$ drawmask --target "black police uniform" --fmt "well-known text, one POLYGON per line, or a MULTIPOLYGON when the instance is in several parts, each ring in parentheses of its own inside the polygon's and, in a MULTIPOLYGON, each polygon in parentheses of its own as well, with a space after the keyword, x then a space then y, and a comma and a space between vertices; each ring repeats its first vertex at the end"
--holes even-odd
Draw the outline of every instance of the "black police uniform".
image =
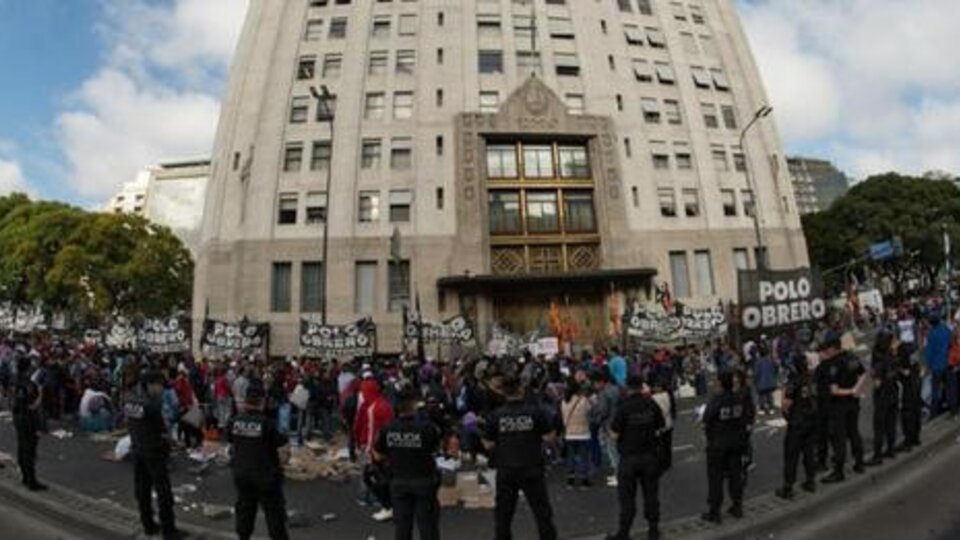
POLYGON ((742 507, 744 474, 743 473, 743 457, 748 445, 748 425, 754 413, 752 399, 745 399, 741 393, 733 391, 725 391, 711 399, 705 411, 703 420, 706 429, 707 445, 708 499, 709 514, 714 517, 719 515, 724 496, 723 485, 726 478, 734 510, 740 511, 742 507))
POLYGON ((543 411, 535 405, 518 400, 510 400, 488 416, 484 436, 485 440, 495 443, 493 458, 497 468, 495 512, 495 540, 508 540, 512 539, 511 526, 516 507, 519 490, 523 492, 534 514, 541 540, 555 540, 557 536, 546 486, 542 445, 542 437, 553 431, 543 411))
POLYGON ((38 440, 37 432, 40 427, 39 411, 32 408, 39 396, 39 389, 25 373, 18 373, 13 398, 13 416, 17 439, 17 457, 22 477, 22 483, 29 488, 36 489, 42 487, 37 480, 35 471, 38 440))
POLYGON ((620 454, 618 473, 618 492, 620 511, 618 532, 615 537, 619 540, 626 540, 630 538, 630 533, 636 514, 636 498, 638 481, 642 490, 644 503, 644 515, 648 522, 653 536, 657 534, 660 517, 659 488, 659 479, 663 465, 661 461, 660 440, 661 433, 665 426, 665 420, 661 409, 653 399, 639 394, 634 394, 623 400, 619 406, 611 422, 610 429, 618 435, 618 450, 620 454))
POLYGON ((278 449, 288 444, 288 439, 280 433, 272 419, 258 411, 248 411, 232 418, 227 434, 232 446, 232 457, 231 464, 237 495, 235 510, 237 535, 242 540, 251 539, 254 529, 258 507, 263 508, 270 538, 274 540, 286 540, 288 536, 286 524, 287 515, 283 487, 283 470, 280 463, 278 449))
POLYGON ((906 354, 900 354, 896 364, 900 382, 902 386, 901 421, 904 440, 903 447, 908 449, 920 445, 921 418, 923 402, 922 401, 922 382, 919 363, 906 354))
POLYGON ((441 435, 436 426, 429 421, 412 415, 406 415, 396 419, 380 432, 374 448, 377 453, 387 457, 392 472, 390 486, 394 515, 396 540, 410 540, 413 536, 414 521, 419 531, 421 540, 439 540, 439 508, 437 493, 440 481, 434 458, 439 448, 441 435))
MULTIPOLYGON (((859 432, 858 420, 860 408, 859 398, 855 396, 831 396, 830 405, 830 427, 832 448, 834 456, 834 476, 842 478, 846 459, 846 444, 849 440, 853 456, 856 470, 862 470, 864 456, 862 439, 859 432)), ((848 352, 841 352, 829 367, 831 385, 835 385, 842 390, 849 390, 855 387, 859 379, 865 372, 864 367, 856 356, 848 352)))
POLYGON ((836 365, 837 357, 821 361, 817 366, 814 372, 814 377, 816 392, 817 411, 815 418, 816 446, 817 467, 826 471, 830 442, 830 411, 831 395, 830 391, 831 377, 831 366, 836 365))
POLYGON ((802 456, 806 482, 805 487, 810 490, 814 486, 816 471, 816 456, 818 409, 818 400, 815 393, 814 380, 808 372, 794 372, 787 382, 784 389, 784 398, 791 403, 785 417, 787 424, 787 430, 784 442, 784 488, 789 492, 796 481, 798 465, 802 456))
POLYGON ((134 461, 134 484, 141 522, 145 532, 151 535, 161 531, 165 539, 179 537, 176 527, 173 507, 174 503, 167 466, 170 449, 169 442, 166 436, 167 430, 162 414, 162 401, 158 398, 151 398, 144 390, 140 390, 123 406, 131 438, 131 451, 134 461), (160 527, 154 521, 151 492, 156 492, 160 527))
POLYGON ((893 457, 895 452, 899 394, 899 385, 895 359, 890 353, 879 356, 873 356, 871 363, 871 374, 875 384, 873 399, 874 414, 873 423, 873 459, 876 464, 883 457, 893 457), (886 452, 882 451, 886 442, 886 452))

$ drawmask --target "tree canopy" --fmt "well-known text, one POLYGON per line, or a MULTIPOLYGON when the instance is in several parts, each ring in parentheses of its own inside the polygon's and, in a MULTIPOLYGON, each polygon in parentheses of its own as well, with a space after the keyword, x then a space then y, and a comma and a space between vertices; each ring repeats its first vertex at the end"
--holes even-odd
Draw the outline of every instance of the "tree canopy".
MULTIPOLYGON (((947 230, 955 247, 960 236, 960 191, 951 181, 927 179, 889 173, 871 177, 854 187, 825 211, 803 217, 803 224, 812 263, 822 271, 836 269, 854 260, 863 258, 872 244, 899 237, 903 244, 903 255, 879 262, 865 261, 873 270, 890 279, 898 289, 910 277, 926 276, 932 282, 944 263, 943 226, 947 230)), ((838 286, 840 274, 832 273, 826 277, 828 285, 838 286)))
POLYGON ((162 316, 189 307, 192 290, 193 262, 187 249, 168 228, 153 224, 138 216, 89 212, 62 203, 31 201, 20 193, 0 198, 0 292, 0 300, 21 304, 39 303, 53 311, 64 311, 76 317, 99 318, 117 312, 131 315, 162 316))

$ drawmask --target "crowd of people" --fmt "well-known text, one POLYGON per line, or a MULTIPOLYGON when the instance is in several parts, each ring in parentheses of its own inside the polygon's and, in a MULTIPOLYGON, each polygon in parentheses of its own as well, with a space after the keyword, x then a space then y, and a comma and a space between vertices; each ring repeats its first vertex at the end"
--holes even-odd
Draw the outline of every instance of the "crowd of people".
POLYGON ((74 417, 80 430, 97 431, 127 427, 132 435, 136 485, 144 532, 177 538, 166 462, 172 450, 197 448, 206 438, 231 442, 237 491, 236 526, 240 539, 251 536, 258 504, 265 510, 271 538, 286 538, 281 447, 314 437, 341 442, 362 466, 360 503, 375 507, 374 520, 395 520, 398 538, 410 538, 415 522, 423 539, 439 537, 436 456, 463 458, 463 463, 496 467, 495 537, 508 539, 519 492, 523 492, 536 518, 540 538, 556 538, 545 473, 548 467, 565 471, 567 489, 587 489, 598 480, 618 490, 621 514, 615 539, 629 538, 639 487, 651 538, 657 538, 660 518, 658 481, 672 465, 672 433, 679 395, 709 396, 701 419, 706 435, 708 507, 702 519, 720 523, 725 483, 731 502, 729 515, 743 517, 743 489, 752 458, 750 431, 758 416, 782 414, 786 420, 783 483, 776 495, 792 499, 800 462, 804 467, 803 490, 815 491, 819 471, 830 472, 821 482, 844 481, 849 443, 856 474, 918 444, 921 417, 956 411, 960 337, 935 305, 916 303, 875 317, 876 335, 869 368, 842 344, 842 333, 826 324, 811 332, 756 337, 739 347, 728 339, 670 348, 623 351, 616 347, 549 359, 524 353, 504 358, 468 357, 438 361, 410 356, 325 361, 289 358, 271 361, 252 355, 213 359, 181 354, 147 354, 110 350, 95 344, 38 334, 0 340, 0 387, 12 400, 24 485, 43 490, 35 475, 36 434, 50 421, 74 417), (858 426, 860 397, 873 392, 874 454, 866 461, 858 426), (156 492, 160 524, 155 522, 150 492, 156 492), (924 402, 924 373, 931 385, 924 402))

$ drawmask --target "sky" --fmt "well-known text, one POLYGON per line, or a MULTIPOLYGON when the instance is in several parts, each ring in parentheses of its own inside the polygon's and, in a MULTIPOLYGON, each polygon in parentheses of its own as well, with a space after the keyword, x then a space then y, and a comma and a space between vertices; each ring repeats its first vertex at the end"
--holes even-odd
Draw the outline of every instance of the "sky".
MULTIPOLYGON (((226 75, 248 0, 0 0, 0 118, 0 194, 20 190, 36 197, 63 200, 91 208, 101 205, 144 166, 164 160, 204 156, 210 154, 226 75)), ((960 0, 735 0, 762 75, 787 153, 830 159, 855 179, 892 170, 915 174, 940 169, 960 176, 960 51, 953 38, 960 16, 960 0)))

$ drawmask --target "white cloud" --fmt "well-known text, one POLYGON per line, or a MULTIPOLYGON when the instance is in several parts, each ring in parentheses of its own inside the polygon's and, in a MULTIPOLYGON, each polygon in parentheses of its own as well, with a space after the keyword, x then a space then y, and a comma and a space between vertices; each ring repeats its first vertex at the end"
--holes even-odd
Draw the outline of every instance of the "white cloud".
POLYGON ((956 20, 960 20, 960 2, 953 0, 807 0, 802 2, 775 0, 740 0, 741 14, 788 147, 820 147, 852 173, 860 177, 893 169, 914 174, 930 169, 945 169, 960 174, 960 162, 955 149, 960 136, 960 57, 954 44, 956 20))
POLYGON ((83 199, 95 203, 107 198, 124 182, 133 179, 138 169, 164 159, 206 155, 211 151, 219 112, 219 95, 247 6, 246 0, 99 0, 104 14, 99 26, 108 48, 102 64, 76 91, 64 111, 58 116, 55 127, 70 166, 71 188, 83 199))
POLYGON ((32 196, 36 193, 28 184, 24 176, 21 168, 18 162, 11 160, 0 158, 0 196, 7 195, 14 192, 19 192, 26 193, 32 196))

